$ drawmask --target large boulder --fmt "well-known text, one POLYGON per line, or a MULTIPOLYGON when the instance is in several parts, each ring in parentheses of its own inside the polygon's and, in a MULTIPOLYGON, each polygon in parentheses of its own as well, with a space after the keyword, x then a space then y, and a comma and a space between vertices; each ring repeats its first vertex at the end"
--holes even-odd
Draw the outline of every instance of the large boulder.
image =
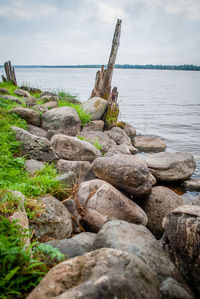
POLYGON ((54 148, 56 153, 60 159, 65 159, 73 161, 86 161, 91 162, 98 157, 102 156, 101 155, 100 151, 95 147, 88 142, 84 141, 81 140, 75 137, 68 136, 61 134, 57 134, 52 137, 50 143, 53 148, 54 148))
POLYGON ((18 115, 24 119, 29 124, 31 124, 35 126, 40 126, 40 114, 36 111, 32 109, 26 108, 18 107, 10 110, 9 113, 13 113, 18 115))
POLYGON ((40 137, 45 137, 46 139, 46 136, 47 132, 39 127, 35 126, 29 124, 27 127, 27 131, 32 134, 40 137))
POLYGON ((94 250, 94 246, 93 245, 96 235, 96 234, 89 232, 83 232, 69 239, 57 240, 52 240, 46 243, 58 249, 68 258, 71 258, 85 254, 94 250))
POLYGON ((114 127, 110 130, 104 132, 109 136, 109 138, 113 139, 116 143, 118 145, 125 144, 129 146, 132 146, 131 140, 125 132, 125 131, 118 127, 114 127))
POLYGON ((77 133, 77 137, 85 138, 83 139, 93 145, 96 143, 100 146, 100 150, 102 153, 106 153, 110 148, 116 145, 115 141, 110 138, 104 133, 100 131, 83 131, 78 134, 77 133))
POLYGON ((34 135, 20 128, 16 127, 12 127, 11 129, 15 132, 16 138, 17 140, 22 142, 21 146, 23 154, 27 156, 30 159, 34 159, 36 160, 49 162, 57 159, 57 157, 53 149, 50 145, 49 141, 45 138, 34 135))
POLYGON ((152 192, 150 196, 146 199, 145 199, 143 205, 142 203, 142 207, 146 213, 148 217, 148 224, 147 226, 154 235, 161 236, 163 232, 162 223, 164 217, 171 211, 179 206, 184 204, 184 199, 180 196, 179 196, 173 191, 168 188, 161 186, 156 186, 152 188, 152 192))
POLYGON ((89 99, 82 104, 82 110, 91 115, 91 120, 100 120, 102 119, 105 112, 108 104, 106 100, 98 97, 94 97, 89 99))
POLYGON ((69 298, 83 298, 92 299, 96 298, 107 299, 115 298, 122 299, 126 298, 129 299, 159 299, 159 285, 157 279, 151 270, 138 258, 120 250, 117 250, 104 248, 102 249, 93 251, 82 256, 76 257, 67 261, 62 262, 50 270, 40 283, 31 293, 26 299, 51 298, 56 298, 60 299, 69 298))
POLYGON ((200 294, 200 256, 199 252, 200 244, 200 206, 184 205, 177 208, 170 213, 164 218, 163 222, 163 226, 165 233, 163 240, 169 249, 170 256, 174 261, 176 265, 195 293, 199 298, 200 294))
POLYGON ((72 136, 75 136, 80 130, 81 123, 78 115, 75 109, 71 107, 57 107, 59 108, 54 108, 44 113, 42 120, 42 128, 46 130, 55 130, 57 133, 61 133, 72 136))
POLYGON ((102 120, 97 120, 93 121, 89 121, 91 122, 85 124, 85 126, 84 126, 82 131, 101 131, 102 133, 104 126, 104 121, 102 120))
POLYGON ((97 177, 104 180, 108 182, 114 186, 131 194, 138 197, 149 195, 151 192, 152 184, 151 175, 148 169, 146 164, 143 160, 138 157, 130 155, 125 155, 119 154, 121 155, 116 155, 109 157, 104 157, 98 158, 93 162, 92 167, 94 172, 97 177))
POLYGON ((52 196, 48 195, 45 196, 40 198, 40 202, 42 203, 44 207, 44 211, 39 217, 32 220, 30 224, 32 230, 33 229, 34 229, 34 233, 36 237, 39 241, 47 241, 52 239, 63 239, 71 236, 72 230, 72 222, 71 217, 67 209, 64 205, 64 204, 52 196))
POLYGON ((25 90, 21 89, 16 89, 14 92, 15 94, 21 97, 25 97, 30 98, 31 96, 29 92, 25 90))
POLYGON ((172 277, 179 280, 181 278, 178 271, 175 266, 170 260, 167 254, 163 251, 158 242, 148 229, 144 226, 135 224, 120 220, 106 222, 98 233, 94 242, 95 248, 104 248, 102 247, 110 248, 119 249, 127 252, 138 257, 153 271, 160 282, 168 277, 172 277))
POLYGON ((92 165, 90 162, 84 161, 69 161, 62 159, 60 159, 57 164, 57 168, 59 173, 64 173, 68 171, 72 171, 75 173, 78 180, 80 182, 91 180, 95 178, 95 176, 92 170, 92 165))
POLYGON ((145 225, 147 224, 147 217, 145 213, 139 206, 124 195, 107 182, 100 180, 96 179, 90 181, 84 182, 80 185, 77 193, 76 194, 76 201, 78 202, 78 206, 85 211, 84 214, 83 219, 91 231, 97 232, 103 225, 107 221, 115 219, 121 219, 129 222, 138 223, 145 225))
POLYGON ((178 182, 186 180, 190 178, 194 171, 196 166, 193 156, 189 153, 179 152, 161 152, 163 153, 159 153, 148 155, 145 159, 148 166, 148 167, 157 180, 165 182, 178 182))
POLYGON ((154 136, 143 135, 139 135, 139 136, 134 137, 133 144, 139 151, 144 152, 160 152, 165 151, 166 147, 166 142, 162 139, 158 137, 154 136))

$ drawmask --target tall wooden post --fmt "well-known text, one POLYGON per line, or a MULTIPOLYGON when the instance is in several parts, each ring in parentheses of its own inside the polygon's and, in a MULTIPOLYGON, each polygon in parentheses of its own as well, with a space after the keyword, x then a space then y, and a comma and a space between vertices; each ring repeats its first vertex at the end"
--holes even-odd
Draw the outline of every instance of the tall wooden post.
POLYGON ((116 60, 117 53, 120 42, 121 28, 121 22, 123 21, 118 19, 117 22, 113 38, 111 50, 109 59, 107 69, 104 69, 104 66, 101 67, 101 70, 96 73, 95 84, 94 88, 92 92, 91 97, 100 97, 105 99, 108 100, 111 90, 111 85, 114 67, 116 60))
MULTIPOLYGON (((6 81, 12 81, 14 85, 18 86, 17 85, 17 83, 15 73, 14 67, 12 67, 11 62, 12 61, 9 61, 4 63, 4 67, 6 75, 6 81)), ((2 80, 5 81, 5 77, 3 76, 2 75, 2 80)))

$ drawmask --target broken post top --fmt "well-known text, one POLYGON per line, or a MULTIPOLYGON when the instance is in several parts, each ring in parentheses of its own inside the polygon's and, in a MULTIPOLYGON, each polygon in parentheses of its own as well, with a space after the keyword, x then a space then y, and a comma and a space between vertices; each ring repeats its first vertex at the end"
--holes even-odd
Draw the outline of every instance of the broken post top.
POLYGON ((92 92, 91 97, 101 97, 107 100, 111 91, 111 87, 112 77, 118 49, 120 43, 121 27, 122 20, 118 19, 115 28, 114 36, 113 37, 111 50, 108 63, 107 69, 103 70, 105 69, 102 66, 101 71, 96 72, 95 84, 94 88, 92 92))

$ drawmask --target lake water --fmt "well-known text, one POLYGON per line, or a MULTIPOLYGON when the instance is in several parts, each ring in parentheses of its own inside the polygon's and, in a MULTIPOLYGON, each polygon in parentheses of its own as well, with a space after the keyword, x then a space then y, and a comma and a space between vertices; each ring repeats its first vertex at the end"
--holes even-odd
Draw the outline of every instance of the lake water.
MULTIPOLYGON (((172 151, 185 151, 193 154, 197 162, 197 167, 194 176, 200 176, 200 72, 182 71, 146 70, 137 70, 115 69, 113 79, 113 86, 118 86, 119 96, 118 100, 121 112, 120 119, 133 125, 139 134, 151 134, 163 137, 167 142, 167 150, 172 151)), ((33 87, 38 87, 44 90, 64 90, 78 96, 81 102, 89 98, 94 84, 95 76, 97 69, 61 69, 51 68, 53 69, 38 68, 34 69, 30 68, 15 68, 18 85, 25 83, 33 87)), ((1 75, 4 69, 0 69, 1 75)))

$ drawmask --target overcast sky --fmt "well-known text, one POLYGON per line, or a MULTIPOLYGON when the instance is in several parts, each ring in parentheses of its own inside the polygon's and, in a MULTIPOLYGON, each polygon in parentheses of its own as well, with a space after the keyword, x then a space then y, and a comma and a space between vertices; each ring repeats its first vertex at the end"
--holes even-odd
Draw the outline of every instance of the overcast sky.
POLYGON ((0 65, 9 59, 15 64, 67 65, 78 64, 107 64, 113 33, 117 18, 122 18, 121 42, 118 52, 117 63, 122 64, 195 64, 200 65, 200 0, 0 0, 0 65))

